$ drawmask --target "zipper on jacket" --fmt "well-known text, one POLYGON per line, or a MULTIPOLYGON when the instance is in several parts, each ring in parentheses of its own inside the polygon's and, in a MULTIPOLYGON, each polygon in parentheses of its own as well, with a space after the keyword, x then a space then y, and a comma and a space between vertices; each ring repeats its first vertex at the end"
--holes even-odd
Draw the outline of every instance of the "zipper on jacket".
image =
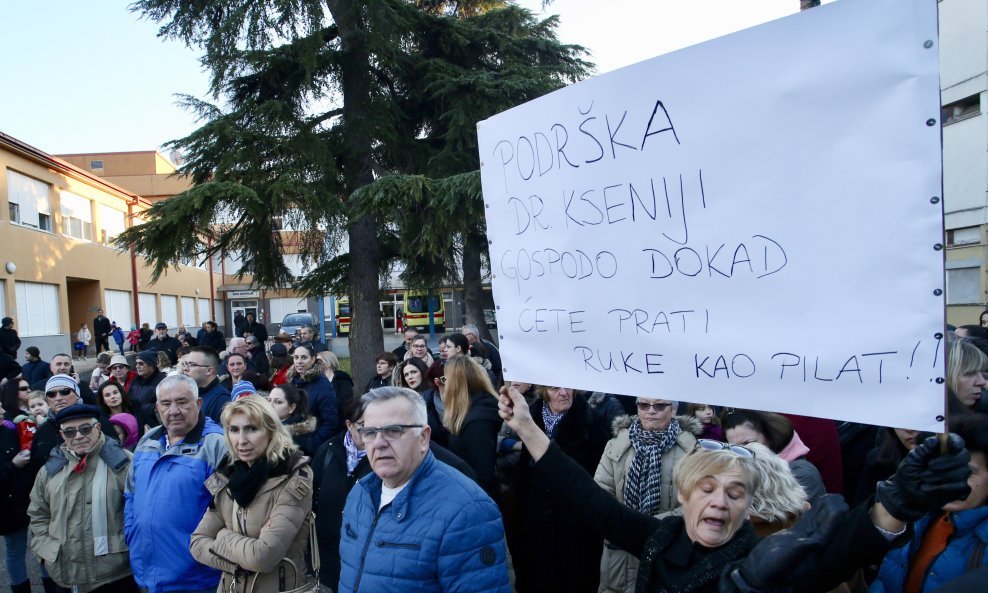
POLYGON ((381 540, 376 542, 377 547, 382 548, 394 548, 398 549, 419 550, 421 549, 421 544, 406 543, 388 542, 381 540))
POLYGON ((378 521, 384 509, 382 508, 376 514, 369 531, 366 542, 361 555, 360 564, 354 585, 353 593, 358 593, 360 582, 365 565, 367 552, 372 540, 372 537, 378 521))

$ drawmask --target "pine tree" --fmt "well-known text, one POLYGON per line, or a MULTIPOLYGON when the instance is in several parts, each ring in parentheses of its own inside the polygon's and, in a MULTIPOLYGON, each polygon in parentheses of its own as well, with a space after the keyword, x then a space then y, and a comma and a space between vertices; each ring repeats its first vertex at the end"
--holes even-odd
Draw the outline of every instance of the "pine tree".
POLYGON ((195 188, 152 207, 149 222, 120 235, 118 245, 132 245, 151 260, 155 279, 177 261, 222 253, 243 254, 241 272, 270 287, 297 284, 284 260, 286 246, 317 265, 298 286, 317 295, 328 286, 347 286, 353 310, 350 347, 356 383, 365 384, 384 341, 379 319, 379 278, 390 258, 400 257, 411 280, 423 285, 449 269, 454 245, 461 236, 479 285, 480 253, 485 250, 478 174, 464 174, 478 168, 475 122, 585 75, 590 65, 580 59, 582 47, 561 45, 554 36, 555 19, 539 21, 526 10, 501 1, 377 0, 138 0, 133 9, 162 24, 159 34, 202 48, 214 104, 186 97, 186 104, 200 115, 204 124, 193 133, 170 144, 187 156, 182 171, 192 176, 195 188), (414 175, 419 175, 422 200, 414 201, 414 175), (408 241, 415 224, 426 232, 408 241), (291 233, 278 232, 279 222, 297 230, 291 233), (333 257, 346 241, 348 254, 333 257))

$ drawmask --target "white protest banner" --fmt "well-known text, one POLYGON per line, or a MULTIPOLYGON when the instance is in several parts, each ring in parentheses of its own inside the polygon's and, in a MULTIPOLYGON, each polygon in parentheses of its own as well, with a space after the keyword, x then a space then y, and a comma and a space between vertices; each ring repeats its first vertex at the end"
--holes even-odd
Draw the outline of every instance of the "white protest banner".
POLYGON ((943 428, 943 271, 937 16, 935 0, 844 0, 621 69, 571 86, 478 123, 496 315, 505 377, 527 382, 785 412, 926 430, 943 428))

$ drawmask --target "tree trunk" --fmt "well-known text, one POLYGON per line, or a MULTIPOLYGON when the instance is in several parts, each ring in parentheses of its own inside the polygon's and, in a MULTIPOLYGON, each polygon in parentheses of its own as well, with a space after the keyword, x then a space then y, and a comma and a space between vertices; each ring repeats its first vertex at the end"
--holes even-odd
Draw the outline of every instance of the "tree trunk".
POLYGON ((462 266, 464 289, 464 301, 467 321, 476 324, 482 337, 492 341, 492 337, 486 325, 484 314, 484 303, 482 287, 482 265, 481 260, 482 252, 486 248, 484 235, 472 229, 464 234, 463 259, 462 266))
MULTIPOLYGON (((373 115, 368 113, 371 103, 370 58, 365 39, 367 32, 361 18, 364 3, 348 0, 330 0, 326 3, 338 27, 341 44, 340 80, 343 102, 346 154, 343 165, 345 185, 348 194, 373 181, 371 140, 374 136, 370 125, 373 115)), ((352 310, 349 340, 352 373, 357 394, 361 392, 374 373, 375 357, 383 350, 383 332, 380 322, 380 292, 379 281, 380 259, 380 243, 378 237, 378 221, 369 216, 351 218, 348 226, 350 263, 351 304, 352 310)))

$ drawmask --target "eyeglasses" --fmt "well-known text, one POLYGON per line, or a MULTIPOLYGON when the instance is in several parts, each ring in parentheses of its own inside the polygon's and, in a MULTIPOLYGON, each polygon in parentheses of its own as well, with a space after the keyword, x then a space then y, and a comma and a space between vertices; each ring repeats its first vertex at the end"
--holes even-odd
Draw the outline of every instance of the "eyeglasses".
POLYGON ((23 392, 30 391, 30 386, 28 385, 18 386, 18 390, 23 392))
POLYGON ((724 450, 728 450, 739 457, 751 459, 755 458, 755 453, 746 447, 739 445, 734 445, 714 440, 706 439, 698 439, 694 451, 701 449, 713 452, 724 450))
POLYGON ((208 368, 212 365, 207 365, 186 361, 182 361, 182 366, 187 367, 191 367, 208 368))
POLYGON ((84 436, 91 434, 98 422, 94 422, 91 424, 86 424, 75 427, 71 427, 59 430, 65 438, 72 439, 78 434, 84 436))
POLYGON ((637 402, 637 409, 641 412, 645 412, 649 410, 649 409, 653 409, 657 412, 662 412, 672 405, 671 403, 657 403, 637 402))
POLYGON ((424 425, 412 424, 400 424, 398 425, 390 425, 382 427, 366 427, 358 429, 358 433, 364 441, 373 442, 380 433, 386 441, 390 441, 398 439, 410 428, 422 428, 424 425))
POLYGON ((46 397, 50 398, 54 398, 58 396, 66 397, 70 394, 75 393, 75 391, 69 388, 64 388, 62 389, 54 390, 46 392, 46 397))

